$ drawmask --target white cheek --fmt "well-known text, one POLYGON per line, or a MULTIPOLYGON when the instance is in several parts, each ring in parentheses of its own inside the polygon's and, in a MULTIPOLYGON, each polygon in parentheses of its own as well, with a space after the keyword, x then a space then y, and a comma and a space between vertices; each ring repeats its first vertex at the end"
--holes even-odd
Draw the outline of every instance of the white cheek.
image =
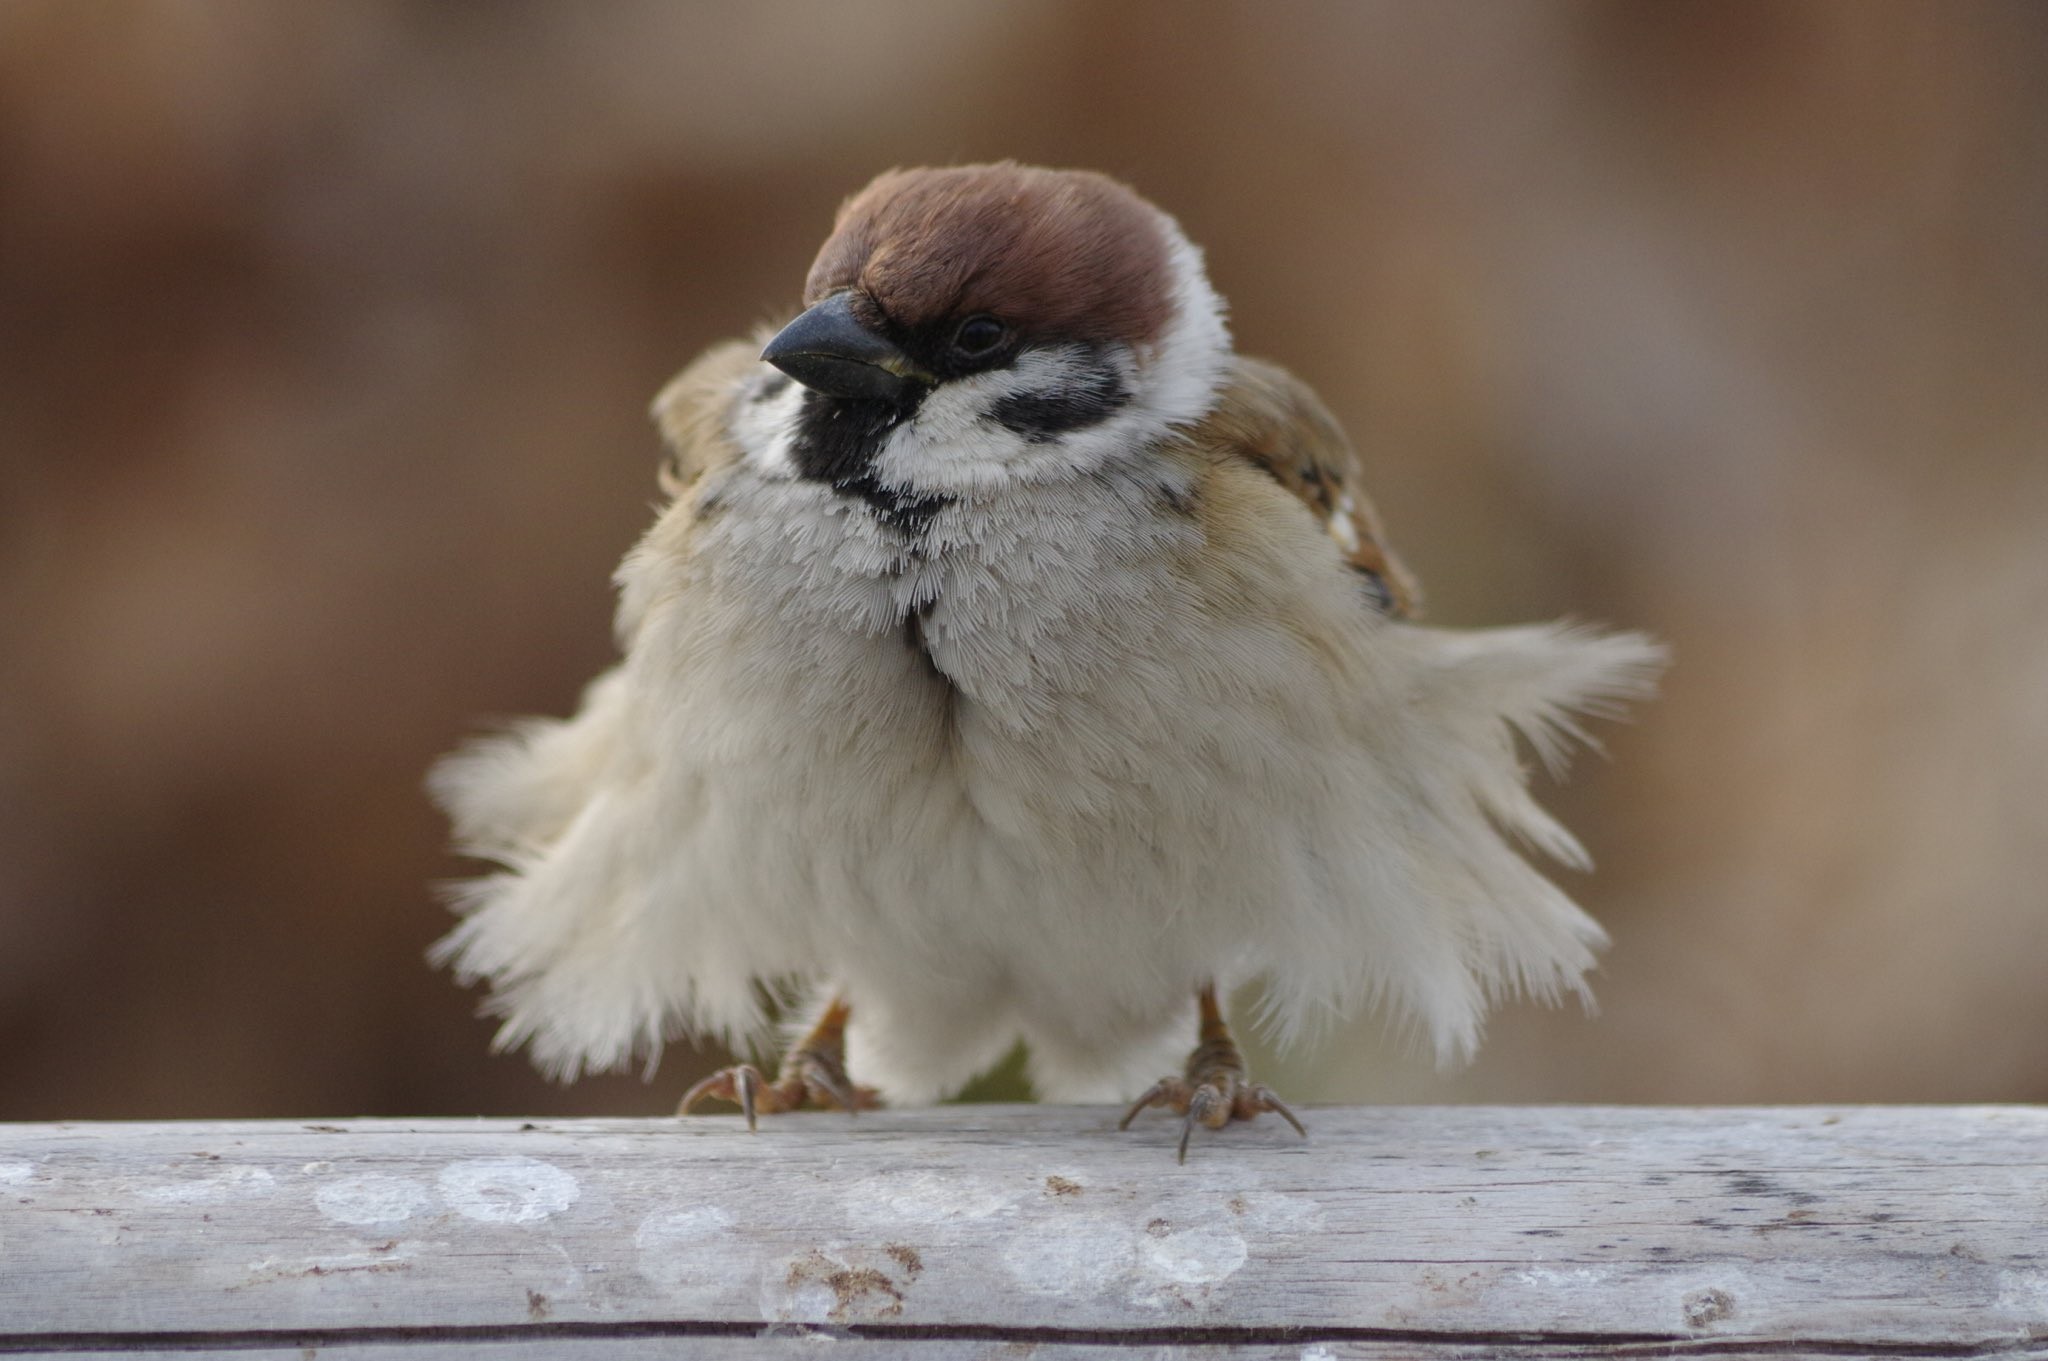
MULTIPOLYGON (((737 405, 730 425, 735 441, 746 452, 747 462, 761 475, 772 478, 785 478, 797 475, 790 450, 802 404, 802 387, 785 378, 773 396, 759 396, 760 387, 753 388, 737 405)), ((758 382, 765 386, 774 382, 776 375, 765 374, 758 382)))
MULTIPOLYGON (((1136 401, 1102 424, 1048 439, 1034 440, 1002 425, 992 414, 1003 401, 1036 397, 1057 398, 1097 376, 1102 358, 1081 346, 1026 351, 1006 369, 947 382, 927 396, 914 420, 892 434, 876 459, 876 472, 885 482, 956 494, 969 494, 1094 468, 1144 435, 1137 427, 1154 422, 1136 401)), ((1137 384, 1135 361, 1126 349, 1109 355, 1127 390, 1137 384)))
POLYGON ((1166 423, 1191 424, 1201 420, 1211 409, 1232 349, 1222 300, 1207 280, 1201 253, 1175 225, 1169 236, 1169 256, 1174 314, 1146 364, 1149 385, 1146 402, 1166 423))

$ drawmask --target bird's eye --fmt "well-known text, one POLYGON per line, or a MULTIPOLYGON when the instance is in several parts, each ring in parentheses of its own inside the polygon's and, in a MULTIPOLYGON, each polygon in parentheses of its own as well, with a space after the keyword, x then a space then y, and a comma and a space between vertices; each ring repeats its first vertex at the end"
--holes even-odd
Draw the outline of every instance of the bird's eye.
POLYGON ((972 359, 985 357, 1001 345, 1007 334, 1004 324, 990 315, 975 315, 964 320, 956 330, 951 347, 961 356, 972 359))

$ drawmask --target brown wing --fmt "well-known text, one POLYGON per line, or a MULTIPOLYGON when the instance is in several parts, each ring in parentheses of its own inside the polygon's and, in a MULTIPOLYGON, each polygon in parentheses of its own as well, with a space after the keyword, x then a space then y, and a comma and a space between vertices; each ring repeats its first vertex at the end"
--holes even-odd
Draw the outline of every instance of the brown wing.
POLYGON ((1203 423, 1204 433, 1264 470, 1308 507, 1343 551, 1349 563, 1367 578, 1390 614, 1413 618, 1420 610, 1419 584, 1389 549, 1375 509, 1363 492, 1357 454, 1333 417, 1309 387, 1278 366, 1259 360, 1237 357, 1215 409, 1203 423))
POLYGON ((729 341, 713 346, 681 371, 655 398, 651 411, 668 447, 657 477, 662 489, 672 500, 693 485, 706 470, 737 461, 742 454, 728 432, 728 419, 734 403, 745 395, 749 378, 765 382, 778 377, 759 362, 760 339, 749 341, 729 341))

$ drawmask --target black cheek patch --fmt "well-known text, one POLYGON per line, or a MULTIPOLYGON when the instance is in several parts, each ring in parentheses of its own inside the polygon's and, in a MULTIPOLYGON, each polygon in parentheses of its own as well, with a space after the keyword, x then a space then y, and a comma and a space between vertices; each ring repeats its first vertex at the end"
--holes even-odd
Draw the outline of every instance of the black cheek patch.
POLYGON ((1013 394, 997 400, 985 417, 1033 443, 1044 443, 1066 433, 1091 427, 1106 421, 1133 400, 1119 369, 1098 352, 1093 353, 1091 365, 1070 379, 1064 386, 1047 391, 1013 394))

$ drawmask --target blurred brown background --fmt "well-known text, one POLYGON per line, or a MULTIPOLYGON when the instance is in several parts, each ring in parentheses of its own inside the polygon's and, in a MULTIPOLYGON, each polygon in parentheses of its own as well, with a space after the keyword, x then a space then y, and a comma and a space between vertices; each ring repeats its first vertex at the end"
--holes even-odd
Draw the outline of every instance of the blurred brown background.
POLYGON ((421 961, 447 920, 429 885, 459 872, 419 783, 429 762, 487 716, 562 711, 610 656, 608 571, 648 518, 657 450, 643 408, 665 377, 704 345, 788 308, 837 201, 886 165, 1009 157, 1112 171, 1182 218, 1232 305, 1241 348, 1290 364, 1318 385, 1366 451, 1376 495, 1445 624, 1577 615, 1656 630, 1676 648, 1667 693, 1553 796, 1603 866, 1571 885, 1613 930, 1597 1018, 1511 1007, 1472 1070, 1439 1076, 1362 1029, 1271 1069, 1303 1100, 2044 1100, 2048 1081, 2048 8, 1970 3, 1651 4, 507 3, 0 0, 0 1118, 665 1111, 704 1060, 674 1051, 659 1075, 549 1088, 517 1057, 489 1057, 474 1000, 421 961))

